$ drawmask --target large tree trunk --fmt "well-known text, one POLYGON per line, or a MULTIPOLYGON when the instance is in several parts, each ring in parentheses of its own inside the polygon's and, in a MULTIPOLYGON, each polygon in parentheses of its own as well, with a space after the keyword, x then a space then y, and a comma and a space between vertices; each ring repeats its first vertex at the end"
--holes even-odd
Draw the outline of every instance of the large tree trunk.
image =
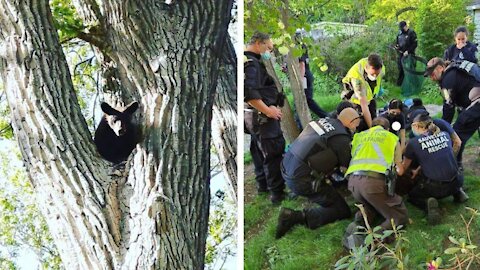
POLYGON ((302 77, 301 79, 300 74, 298 60, 294 60, 291 52, 290 51, 286 58, 287 66, 291 88, 293 94, 295 106, 295 110, 300 120, 302 127, 304 127, 312 120, 310 112, 307 103, 305 93, 303 87, 301 83, 302 77))
MULTIPOLYGON (((281 128, 283 132, 285 138, 288 143, 293 142, 298 136, 300 132, 294 117, 293 111, 288 101, 286 99, 284 106, 282 109, 282 113, 281 128)), ((265 63, 267 70, 270 75, 274 80, 278 90, 283 88, 278 77, 275 72, 272 61, 265 61, 265 63)))
POLYGON ((229 187, 228 192, 235 202, 237 202, 237 162, 236 164, 237 151, 237 85, 236 81, 237 77, 237 64, 235 51, 229 35, 227 38, 223 52, 222 65, 220 69, 217 94, 213 107, 212 132, 212 141, 216 149, 229 187))
POLYGON ((231 1, 200 0, 196 1, 176 1, 170 5, 154 1, 79 1, 80 14, 85 20, 85 25, 94 25, 81 37, 95 45, 114 64, 123 94, 110 94, 108 100, 125 104, 137 99, 141 104, 137 118, 142 127, 143 137, 126 164, 121 176, 111 175, 111 164, 100 158, 79 108, 66 61, 59 42, 47 1, 25 1, 0 1, 0 34, 1 50, 0 69, 12 115, 12 123, 26 165, 38 198, 41 211, 45 216, 66 269, 203 269, 208 220, 209 198, 210 124, 220 62, 230 15, 231 1))
MULTIPOLYGON (((286 61, 290 84, 292 93, 294 98, 295 110, 299 119, 301 123, 302 127, 304 127, 312 120, 309 108, 306 99, 304 89, 302 85, 302 79, 304 79, 300 76, 299 63, 298 58, 293 57, 292 48, 290 48, 289 52, 286 56, 286 61)), ((287 28, 289 24, 289 15, 291 12, 289 8, 289 0, 282 0, 283 4, 281 10, 282 22, 287 28)))

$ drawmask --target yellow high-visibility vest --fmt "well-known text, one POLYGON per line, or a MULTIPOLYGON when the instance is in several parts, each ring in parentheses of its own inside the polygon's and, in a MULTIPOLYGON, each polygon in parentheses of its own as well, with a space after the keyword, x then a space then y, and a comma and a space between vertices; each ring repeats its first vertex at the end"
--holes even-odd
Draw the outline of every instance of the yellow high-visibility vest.
MULTIPOLYGON (((352 79, 356 79, 360 81, 362 85, 362 88, 366 88, 366 96, 368 103, 373 99, 375 95, 379 93, 381 86, 382 79, 385 73, 385 67, 383 64, 381 73, 377 77, 377 83, 373 91, 368 83, 364 78, 365 70, 366 66, 368 62, 368 58, 362 58, 353 66, 350 69, 342 80, 342 82, 350 84, 352 79)), ((360 105, 360 100, 355 94, 351 96, 350 102, 360 105)))
POLYGON ((352 143, 352 158, 346 174, 347 175, 356 171, 370 171, 384 174, 394 161, 394 156, 395 148, 399 140, 397 136, 379 126, 375 126, 367 130, 356 134, 355 133, 352 143))

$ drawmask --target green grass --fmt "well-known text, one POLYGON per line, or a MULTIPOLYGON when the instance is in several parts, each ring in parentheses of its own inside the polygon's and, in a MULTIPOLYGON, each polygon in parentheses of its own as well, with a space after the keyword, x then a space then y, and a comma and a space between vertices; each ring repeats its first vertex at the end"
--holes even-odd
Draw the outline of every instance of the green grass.
MULTIPOLYGON (((341 101, 340 94, 343 88, 338 77, 323 73, 315 73, 314 89, 313 98, 321 108, 327 112, 331 112, 335 110, 338 103, 341 101)), ((429 79, 425 79, 419 94, 407 97, 402 96, 400 87, 393 83, 386 81, 382 82, 382 86, 385 92, 384 95, 377 98, 377 108, 383 108, 392 98, 400 98, 404 100, 408 98, 421 98, 424 104, 442 104, 442 98, 438 90, 438 85, 429 79)), ((293 109, 294 102, 288 80, 284 74, 280 74, 280 78, 285 88, 284 90, 287 96, 287 100, 291 105, 293 109)), ((319 118, 316 115, 312 114, 313 119, 319 118)))
POLYGON ((245 154, 244 152, 244 164, 250 164, 252 161, 252 157, 250 152, 246 152, 245 154))
MULTIPOLYGON (((345 229, 352 220, 342 220, 322 227, 312 231, 302 226, 297 226, 285 236, 277 241, 274 237, 279 208, 271 206, 266 197, 259 197, 252 203, 245 205, 245 233, 247 241, 245 245, 245 269, 253 270, 258 269, 333 269, 333 266, 338 259, 347 254, 340 243, 345 229), (255 232, 252 231, 252 224, 261 224, 259 228, 255 228, 255 232)), ((469 217, 465 206, 476 207, 480 206, 480 178, 467 171, 465 183, 469 191, 470 200, 464 204, 453 204, 451 197, 440 201, 440 206, 445 214, 440 225, 434 226, 428 225, 423 212, 408 203, 407 206, 412 224, 408 225, 405 236, 410 242, 404 246, 406 255, 410 256, 410 262, 406 269, 425 269, 425 262, 440 256, 445 263, 451 257, 442 253, 448 246, 448 236, 465 237, 465 229, 459 214, 469 217)), ((282 206, 300 209, 305 202, 303 199, 283 201, 282 206)), ((476 236, 479 240, 478 228, 480 220, 477 220, 477 224, 472 230, 476 236)), ((348 200, 352 210, 354 209, 351 195, 348 200)), ((251 178, 246 181, 253 181, 251 178)))

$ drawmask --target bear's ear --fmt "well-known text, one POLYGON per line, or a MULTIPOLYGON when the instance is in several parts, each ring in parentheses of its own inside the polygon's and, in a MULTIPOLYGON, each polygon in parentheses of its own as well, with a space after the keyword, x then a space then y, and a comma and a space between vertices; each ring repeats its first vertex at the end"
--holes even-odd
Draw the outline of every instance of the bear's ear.
POLYGON ((118 111, 114 109, 108 104, 104 102, 101 103, 101 108, 104 113, 108 115, 119 115, 122 114, 118 111))
POLYGON ((124 113, 132 115, 130 114, 132 114, 138 109, 139 105, 137 101, 135 101, 133 102, 127 106, 127 108, 122 112, 124 113))

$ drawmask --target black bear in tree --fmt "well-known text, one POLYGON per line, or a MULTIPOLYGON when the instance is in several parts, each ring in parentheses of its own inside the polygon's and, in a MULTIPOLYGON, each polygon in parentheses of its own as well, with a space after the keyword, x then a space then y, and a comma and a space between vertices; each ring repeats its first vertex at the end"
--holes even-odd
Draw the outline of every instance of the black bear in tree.
POLYGON ((102 102, 101 107, 104 114, 95 132, 94 141, 98 150, 102 157, 111 162, 115 163, 119 163, 126 160, 134 148, 138 140, 137 128, 132 122, 132 115, 138 108, 138 102, 133 102, 126 107, 123 111, 119 111, 111 107, 108 103, 102 102))

